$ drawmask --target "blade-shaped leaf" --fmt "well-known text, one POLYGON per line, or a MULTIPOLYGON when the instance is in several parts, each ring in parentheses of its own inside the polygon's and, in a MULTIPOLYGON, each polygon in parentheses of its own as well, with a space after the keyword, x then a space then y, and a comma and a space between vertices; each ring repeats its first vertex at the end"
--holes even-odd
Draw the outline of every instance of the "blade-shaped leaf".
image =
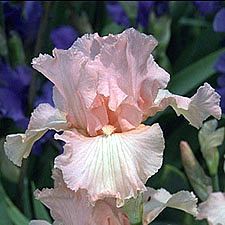
POLYGON ((220 54, 225 51, 225 48, 224 48, 214 52, 198 61, 192 64, 184 69, 173 76, 169 84, 169 88, 168 89, 172 92, 180 95, 184 95, 186 94, 201 84, 206 80, 215 74, 215 71, 213 67, 215 62, 215 61, 220 54))

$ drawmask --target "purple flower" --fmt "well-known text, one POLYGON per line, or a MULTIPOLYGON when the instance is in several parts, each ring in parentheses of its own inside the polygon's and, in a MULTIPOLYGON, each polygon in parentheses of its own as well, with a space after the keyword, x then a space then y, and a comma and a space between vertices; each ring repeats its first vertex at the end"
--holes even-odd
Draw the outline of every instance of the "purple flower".
POLYGON ((160 17, 161 16, 165 14, 169 11, 169 2, 167 1, 155 1, 154 8, 154 9, 156 16, 160 17))
MULTIPOLYGON (((224 114, 225 112, 225 53, 224 53, 220 55, 217 60, 214 67, 217 72, 221 73, 220 78, 219 76, 217 82, 218 86, 217 91, 221 96, 221 107, 224 114)), ((219 10, 216 15, 213 22, 213 27, 215 32, 225 32, 225 8, 223 8, 219 10)))
POLYGON ((215 64, 215 67, 213 68, 215 68, 217 72, 224 73, 225 75, 225 53, 223 53, 223 54, 219 56, 215 64))
POLYGON ((9 2, 1 2, 2 6, 3 4, 3 9, 5 25, 6 30, 7 34, 11 31, 9 30, 14 30, 21 34, 23 33, 23 29, 24 23, 22 16, 22 8, 20 4, 12 4, 9 2))
POLYGON ((225 32, 225 7, 221 9, 217 12, 217 13, 214 19, 213 23, 213 27, 215 32, 225 32))
MULTIPOLYGON (((136 22, 136 26, 139 24, 144 27, 148 27, 149 17, 150 13, 153 11, 155 12, 156 16, 161 16, 167 12, 168 10, 168 2, 166 1, 159 1, 161 2, 155 1, 138 1, 137 6, 138 7, 137 11, 136 22)), ((116 1, 107 2, 106 8, 109 15, 114 22, 127 28, 128 27, 130 26, 130 22, 128 17, 125 11, 120 3, 116 1)))
POLYGON ((77 38, 78 37, 78 33, 75 31, 73 27, 69 26, 62 26, 55 29, 51 32, 50 37, 51 41, 52 41, 56 48, 61 49, 68 49, 73 43, 77 38))
MULTIPOLYGON (((46 81, 42 87, 40 91, 40 95, 36 97, 35 101, 34 102, 34 107, 37 107, 39 104, 44 103, 48 103, 53 106, 54 106, 53 99, 52 101, 53 89, 53 85, 50 81, 46 81)), ((45 135, 34 144, 32 148, 32 154, 36 155, 37 156, 41 154, 43 149, 43 145, 49 140, 53 139, 53 137, 55 133, 54 131, 48 131, 45 135)), ((60 148, 59 150, 61 151, 60 148)))
POLYGON ((154 5, 154 1, 139 1, 138 4, 137 22, 137 23, 142 25, 143 27, 147 27, 149 18, 149 15, 154 5))
POLYGON ((14 70, 7 64, 5 64, 1 62, 0 65, 0 81, 1 79, 0 88, 0 111, 1 117, 5 117, 10 118, 16 122, 20 121, 21 126, 24 123, 25 119, 25 113, 29 86, 31 79, 31 69, 25 66, 19 66, 14 69, 14 70))
POLYGON ((196 7, 200 13, 200 14, 204 16, 215 12, 215 11, 219 9, 220 3, 220 1, 193 1, 193 3, 196 7))
POLYGON ((221 75, 217 80, 218 88, 216 89, 217 91, 221 96, 221 107, 223 112, 225 112, 225 73, 221 75))
POLYGON ((27 43, 29 44, 36 40, 37 34, 39 29, 40 21, 43 12, 43 8, 42 5, 40 1, 25 1, 24 10, 24 20, 25 26, 24 33, 26 40, 27 43))
POLYGON ((37 97, 34 103, 34 107, 37 107, 39 104, 44 103, 48 103, 53 106, 54 106, 53 99, 52 101, 53 89, 53 85, 50 81, 46 81, 43 86, 41 90, 41 95, 37 97))
POLYGON ((13 30, 19 33, 22 38, 26 43, 30 44, 36 39, 37 33, 39 28, 40 20, 43 10, 42 5, 40 1, 25 1, 24 6, 23 8, 21 3, 19 3, 15 4, 11 2, 5 2, 7 1, 0 3, 3 5, 4 19, 5 23, 6 33, 9 34, 11 30, 13 30))
POLYGON ((108 3, 107 1, 106 8, 108 13, 111 18, 114 22, 127 28, 130 26, 130 22, 128 17, 126 13, 121 4, 117 1, 109 1, 108 3))

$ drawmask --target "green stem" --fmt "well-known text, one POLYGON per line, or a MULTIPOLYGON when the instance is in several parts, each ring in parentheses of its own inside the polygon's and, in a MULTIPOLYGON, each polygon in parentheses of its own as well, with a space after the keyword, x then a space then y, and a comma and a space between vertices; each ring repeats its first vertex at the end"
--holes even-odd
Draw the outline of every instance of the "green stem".
POLYGON ((218 175, 215 175, 211 177, 212 179, 213 191, 216 192, 220 190, 219 186, 219 182, 218 175))
MULTIPOLYGON (((36 44, 34 51, 34 55, 37 56, 40 52, 42 48, 45 34, 48 23, 49 14, 51 3, 52 2, 49 1, 45 2, 45 9, 44 14, 41 19, 40 26, 38 32, 36 44)), ((36 88, 37 72, 35 71, 34 70, 33 74, 29 91, 28 103, 29 105, 29 113, 30 113, 33 107, 33 102, 36 92, 36 88)))
MULTIPOLYGON (((46 28, 47 28, 49 13, 51 3, 52 2, 48 1, 46 2, 45 3, 45 10, 40 22, 40 25, 37 37, 36 45, 35 47, 34 54, 37 55, 41 50, 44 38, 43 37, 45 34, 46 28)), ((20 204, 22 196, 23 196, 24 184, 24 179, 27 173, 28 161, 29 160, 24 160, 22 165, 19 179, 18 186, 18 198, 19 204, 20 204)), ((32 111, 33 105, 32 103, 36 93, 36 82, 37 76, 36 72, 34 72, 32 77, 31 84, 29 90, 28 103, 28 107, 29 113, 32 111)), ((20 207, 22 207, 21 204, 20 207)))

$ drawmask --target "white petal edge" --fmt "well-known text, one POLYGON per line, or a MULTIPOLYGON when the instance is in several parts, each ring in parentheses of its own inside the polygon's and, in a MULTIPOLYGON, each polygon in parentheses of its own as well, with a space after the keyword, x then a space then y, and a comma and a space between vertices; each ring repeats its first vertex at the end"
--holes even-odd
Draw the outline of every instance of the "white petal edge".
POLYGON ((29 225, 52 225, 48 222, 43 220, 34 220, 30 221, 29 225))
POLYGON ((148 188, 147 192, 144 193, 144 206, 143 221, 143 225, 147 225, 151 222, 167 207, 178 209, 179 209, 188 213, 194 216, 198 215, 197 214, 197 199, 195 195, 191 192, 185 191, 181 191, 174 194, 170 194, 169 192, 164 189, 162 189, 156 190, 152 188, 148 188))
POLYGON ((206 201, 199 204, 198 211, 199 211, 197 217, 198 220, 207 219, 208 223, 211 225, 225 225, 225 193, 219 192, 213 192, 215 193, 211 193, 206 201))
POLYGON ((49 130, 54 130, 59 131, 69 128, 66 119, 66 115, 58 110, 54 108, 50 105, 45 103, 39 105, 34 111, 31 116, 30 122, 29 123, 28 128, 24 134, 16 134, 8 135, 4 144, 5 153, 12 162, 18 166, 21 166, 23 158, 27 158, 31 151, 32 145, 39 139, 49 130))
POLYGON ((43 189, 42 191, 36 190, 35 193, 36 198, 40 200, 48 207, 53 218, 55 220, 53 224, 62 225, 110 225, 108 224, 117 225, 130 225, 128 218, 120 208, 116 208, 116 203, 115 199, 109 198, 102 200, 97 201, 95 205, 92 205, 88 200, 88 195, 86 190, 79 190, 77 193, 67 188, 63 180, 61 171, 55 168, 53 171, 54 189, 43 189))
POLYGON ((102 135, 95 137, 85 137, 75 131, 66 131, 60 136, 55 134, 55 138, 65 141, 64 153, 55 159, 55 167, 62 170, 64 180, 68 188, 76 191, 80 188, 83 189, 87 189, 90 196, 90 200, 94 202, 99 199, 106 197, 114 197, 118 199, 117 203, 120 207, 123 203, 124 199, 129 199, 146 190, 144 183, 153 175, 158 171, 162 164, 163 159, 164 141, 162 130, 158 124, 154 124, 153 126, 147 126, 141 125, 136 129, 126 132, 112 134, 108 136, 102 135))
POLYGON ((157 106, 155 107, 158 112, 157 107, 159 107, 159 110, 163 110, 170 105, 174 109, 178 116, 182 114, 190 123, 193 127, 199 128, 202 126, 202 122, 207 119, 211 115, 219 120, 221 117, 221 109, 219 105, 220 103, 220 95, 207 83, 203 83, 205 84, 198 89, 196 94, 190 98, 180 96, 172 94, 167 90, 160 90, 154 102, 157 106))

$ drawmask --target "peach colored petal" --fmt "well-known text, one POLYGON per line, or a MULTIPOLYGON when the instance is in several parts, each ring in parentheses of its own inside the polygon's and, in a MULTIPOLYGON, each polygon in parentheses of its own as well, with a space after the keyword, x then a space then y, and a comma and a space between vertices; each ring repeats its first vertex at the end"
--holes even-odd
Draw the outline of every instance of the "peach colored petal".
POLYGON ((154 102, 156 104, 150 110, 152 115, 159 111, 163 110, 169 105, 173 107, 179 117, 180 113, 189 121, 192 126, 198 128, 202 126, 202 122, 206 119, 211 115, 220 120, 221 114, 221 109, 219 105, 220 103, 220 97, 211 86, 207 83, 199 88, 194 96, 190 98, 180 96, 172 94, 166 90, 160 90, 157 97, 154 102))
POLYGON ((198 212, 197 218, 198 220, 207 219, 208 223, 211 225, 225 225, 225 193, 217 192, 213 193, 211 193, 206 201, 200 204, 198 209, 199 213, 198 212))
POLYGON ((61 171, 55 170, 53 178, 55 179, 55 189, 45 189, 41 191, 37 190, 35 193, 36 198, 42 201, 50 210, 52 216, 55 221, 54 223, 68 225, 130 225, 127 217, 120 209, 116 207, 115 199, 110 199, 100 200, 96 202, 94 206, 88 202, 88 196, 86 190, 79 190, 77 193, 67 188, 63 182, 61 171))
POLYGON ((196 216, 197 212, 197 199, 193 193, 191 192, 185 191, 181 191, 171 195, 169 192, 164 189, 155 190, 152 188, 148 188, 147 192, 144 193, 144 206, 143 221, 143 225, 147 225, 153 221, 163 210, 167 207, 178 209, 179 209, 195 216, 196 216))
POLYGON ((5 152, 9 159, 16 165, 21 166, 22 159, 28 157, 31 151, 32 146, 34 142, 41 138, 47 131, 52 129, 58 131, 66 129, 68 126, 66 119, 66 115, 48 104, 40 104, 33 112, 29 123, 28 128, 24 134, 14 134, 6 136, 6 141, 4 145, 5 152))
POLYGON ((159 89, 165 88, 169 80, 169 74, 156 64, 151 53, 157 44, 157 41, 150 35, 141 34, 131 27, 120 34, 101 37, 97 34, 91 34, 85 35, 77 40, 69 50, 53 50, 53 57, 40 54, 38 58, 33 59, 33 67, 42 73, 56 85, 53 96, 56 107, 68 114, 68 119, 76 129, 82 129, 92 136, 96 136, 103 127, 113 121, 112 125, 116 127, 118 131, 125 131, 137 127, 148 115, 147 113, 149 108, 153 103, 159 89))
POLYGON ((130 198, 136 196, 138 193, 146 190, 144 184, 148 178, 156 173, 162 164, 162 158, 164 147, 164 143, 163 134, 159 125, 155 124, 152 126, 146 126, 142 125, 135 129, 127 132, 119 133, 114 133, 110 135, 100 135, 96 137, 86 137, 80 134, 76 130, 70 131, 66 131, 61 135, 56 135, 56 138, 65 141, 64 153, 55 159, 55 166, 62 170, 64 180, 68 187, 69 188, 76 191, 80 188, 83 189, 87 189, 90 196, 91 201, 95 201, 106 196, 116 197, 121 205, 124 199, 130 198))

